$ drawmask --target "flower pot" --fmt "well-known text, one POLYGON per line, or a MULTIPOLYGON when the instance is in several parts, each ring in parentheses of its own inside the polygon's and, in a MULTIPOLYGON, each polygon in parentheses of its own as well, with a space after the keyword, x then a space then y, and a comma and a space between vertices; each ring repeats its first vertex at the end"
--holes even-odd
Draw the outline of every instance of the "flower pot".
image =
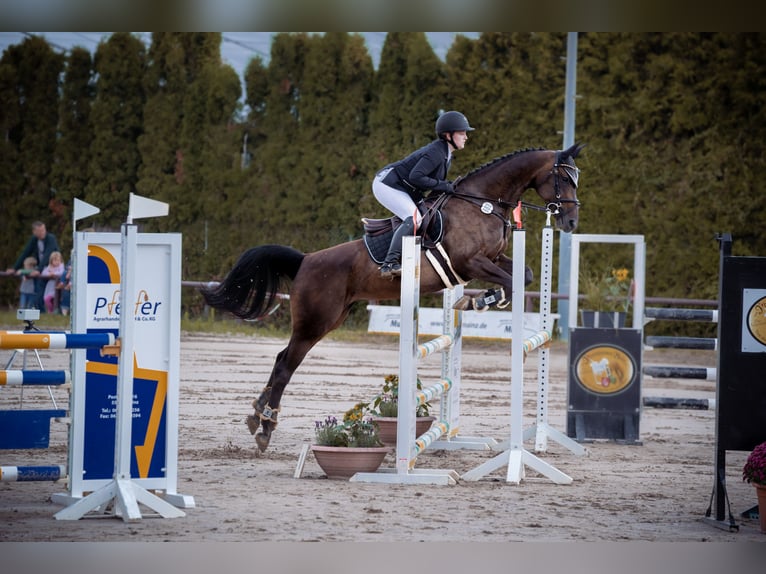
POLYGON ((757 498, 758 502, 758 508, 760 524, 760 530, 762 533, 766 533, 766 485, 756 484, 758 483, 753 483, 756 489, 757 498))
MULTIPOLYGON (((397 438, 397 417, 373 417, 373 421, 377 423, 379 430, 379 438, 384 445, 396 446, 397 438)), ((429 430, 436 417, 432 416, 425 417, 416 417, 416 437, 420 436, 429 430)))
POLYGON ((358 472, 375 472, 382 463, 386 455, 391 449, 385 446, 381 447, 371 447, 361 448, 312 445, 311 449, 318 464, 330 479, 348 479, 358 472))
POLYGON ((617 311, 613 312, 586 310, 580 310, 582 326, 588 328, 625 328, 626 313, 617 311))

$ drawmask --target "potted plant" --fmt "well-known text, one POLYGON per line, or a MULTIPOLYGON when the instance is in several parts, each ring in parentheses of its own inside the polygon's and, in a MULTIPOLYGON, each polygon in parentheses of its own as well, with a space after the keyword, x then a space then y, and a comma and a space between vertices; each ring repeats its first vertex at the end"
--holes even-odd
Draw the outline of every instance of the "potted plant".
POLYGON ((754 485, 756 489, 759 510, 760 528, 761 532, 766 533, 766 441, 755 447, 748 457, 743 468, 743 480, 754 485))
POLYGON ((612 268, 605 271, 580 274, 580 288, 583 294, 583 308, 581 312, 582 325, 586 327, 619 328, 624 327, 627 314, 630 306, 634 288, 634 283, 629 277, 629 272, 627 268, 612 268))
POLYGON ((318 464, 330 479, 347 479, 359 472, 375 472, 383 461, 390 448, 383 445, 380 440, 377 426, 372 420, 354 419, 349 419, 339 422, 336 417, 327 416, 323 421, 315 421, 315 442, 311 449, 318 464))
MULTIPOLYGON (((366 415, 370 415, 373 421, 378 424, 380 440, 386 445, 396 445, 397 435, 399 377, 395 374, 389 374, 384 378, 384 382, 380 392, 368 403, 360 403, 356 405, 345 414, 346 418, 361 418, 366 415)), ((430 415, 430 403, 427 402, 416 407, 416 435, 419 436, 428 431, 436 417, 430 415)), ((417 389, 422 390, 422 382, 417 378, 417 389)))

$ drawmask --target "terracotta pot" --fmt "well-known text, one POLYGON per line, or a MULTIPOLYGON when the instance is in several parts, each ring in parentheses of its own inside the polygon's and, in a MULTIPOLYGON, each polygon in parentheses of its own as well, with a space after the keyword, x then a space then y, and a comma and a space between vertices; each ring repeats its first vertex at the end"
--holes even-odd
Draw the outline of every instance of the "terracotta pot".
POLYGON ((756 490, 759 511, 760 529, 762 533, 766 533, 766 485, 756 484, 754 483, 756 490))
MULTIPOLYGON (((396 446, 397 438, 397 417, 373 417, 373 421, 377 423, 379 428, 379 438, 384 445, 396 446)), ((426 417, 416 417, 416 437, 420 436, 429 430, 436 417, 432 416, 426 417)))
POLYGON ((348 479, 358 472, 375 472, 382 463, 386 455, 391 449, 387 446, 363 448, 339 447, 312 445, 311 449, 318 464, 330 479, 348 479))

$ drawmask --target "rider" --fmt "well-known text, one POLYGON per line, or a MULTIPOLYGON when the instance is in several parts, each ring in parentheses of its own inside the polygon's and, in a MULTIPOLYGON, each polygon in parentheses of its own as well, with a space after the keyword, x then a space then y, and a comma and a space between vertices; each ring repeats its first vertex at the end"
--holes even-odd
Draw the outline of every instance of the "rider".
POLYGON ((437 139, 415 151, 405 158, 388 165, 377 173, 372 184, 373 194, 379 202, 402 220, 402 224, 395 231, 388 253, 380 269, 382 277, 401 276, 402 237, 413 234, 416 224, 420 223, 422 216, 419 207, 423 200, 424 192, 430 190, 448 193, 454 192, 453 182, 446 180, 454 150, 463 149, 468 138, 467 132, 473 130, 465 116, 457 111, 448 111, 441 114, 434 125, 437 139))

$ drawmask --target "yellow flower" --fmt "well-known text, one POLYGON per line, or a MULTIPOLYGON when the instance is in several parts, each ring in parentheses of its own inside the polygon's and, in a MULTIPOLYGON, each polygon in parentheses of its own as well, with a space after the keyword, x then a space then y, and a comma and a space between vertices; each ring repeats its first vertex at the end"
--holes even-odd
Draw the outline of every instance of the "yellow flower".
POLYGON ((628 269, 624 268, 614 269, 613 268, 612 273, 613 277, 619 282, 623 282, 627 280, 629 273, 628 269))

